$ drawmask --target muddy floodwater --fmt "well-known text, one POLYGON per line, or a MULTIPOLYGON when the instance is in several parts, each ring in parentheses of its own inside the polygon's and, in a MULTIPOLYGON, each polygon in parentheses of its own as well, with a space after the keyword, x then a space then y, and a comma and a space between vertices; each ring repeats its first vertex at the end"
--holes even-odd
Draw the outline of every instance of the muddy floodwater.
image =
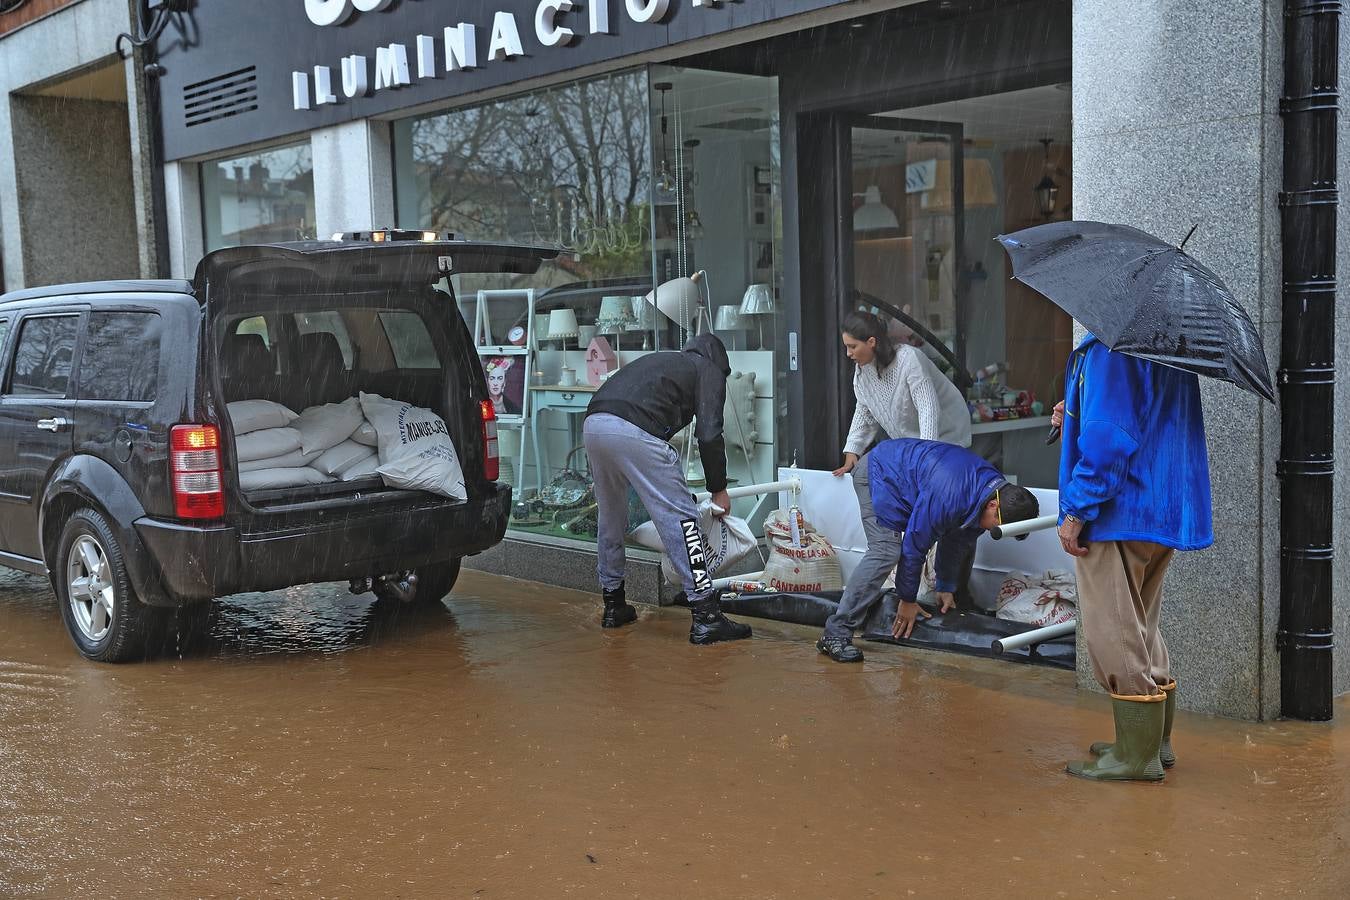
POLYGON ((756 621, 752 641, 704 648, 687 645, 687 611, 646 609, 634 628, 602 633, 595 597, 467 572, 442 608, 386 609, 332 584, 225 600, 209 640, 182 657, 113 667, 82 661, 71 647, 45 582, 0 569, 0 897, 766 897, 927 896, 1345 897, 1350 883, 1350 727, 1279 723, 1256 725, 1182 714, 1176 727, 1177 765, 1164 785, 1096 785, 1062 775, 1062 763, 1111 732, 1107 703, 1074 690, 1071 674, 920 651, 868 647, 865 666, 839 666, 814 654, 809 630, 756 621))

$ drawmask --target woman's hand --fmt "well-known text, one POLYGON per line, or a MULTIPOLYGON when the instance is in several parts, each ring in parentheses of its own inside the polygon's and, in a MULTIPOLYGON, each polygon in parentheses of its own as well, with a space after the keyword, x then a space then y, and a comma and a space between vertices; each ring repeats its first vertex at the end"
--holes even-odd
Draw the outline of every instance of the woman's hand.
POLYGON ((841 477, 851 472, 857 464, 858 458, 857 454, 851 453, 845 453, 843 465, 834 470, 832 474, 836 477, 841 477))

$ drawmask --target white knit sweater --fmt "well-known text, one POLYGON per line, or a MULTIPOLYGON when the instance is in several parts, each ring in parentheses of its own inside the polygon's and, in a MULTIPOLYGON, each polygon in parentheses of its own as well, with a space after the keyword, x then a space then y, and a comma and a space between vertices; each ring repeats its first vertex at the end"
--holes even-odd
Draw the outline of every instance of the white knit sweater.
POLYGON ((898 345, 895 361, 879 372, 876 362, 856 367, 853 382, 856 406, 844 451, 861 455, 882 430, 891 438, 918 438, 943 441, 968 447, 971 442, 971 424, 967 405, 959 390, 920 349, 908 345, 898 345))

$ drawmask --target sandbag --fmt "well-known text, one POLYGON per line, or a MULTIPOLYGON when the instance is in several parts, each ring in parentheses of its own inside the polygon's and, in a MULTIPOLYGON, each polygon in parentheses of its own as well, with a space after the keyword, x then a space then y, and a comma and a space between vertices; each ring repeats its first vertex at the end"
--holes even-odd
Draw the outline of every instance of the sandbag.
POLYGON ((320 457, 319 452, 306 453, 302 450, 296 450, 281 456, 241 462, 238 467, 240 472, 254 471, 271 468, 297 468, 309 465, 320 457))
POLYGON ((240 488, 245 491, 304 486, 324 483, 334 480, 310 467, 294 467, 292 468, 276 468, 255 470, 240 473, 240 488))
POLYGON ((762 579, 772 591, 790 592, 839 590, 844 586, 838 558, 830 542, 803 519, 805 526, 801 535, 800 546, 794 546, 787 511, 777 510, 766 517, 764 528, 770 551, 762 579))
POLYGON ((1036 576, 1020 572, 1009 573, 1002 583, 997 600, 997 618, 1042 627, 1074 620, 1078 617, 1076 579, 1073 573, 1062 569, 1053 569, 1036 576))
POLYGON ((378 453, 372 448, 348 439, 322 453, 311 463, 312 467, 328 475, 339 476, 352 467, 366 460, 376 461, 370 473, 378 466, 378 453))
POLYGON ((227 404, 227 411, 236 437, 262 430, 287 426, 298 417, 296 413, 283 405, 269 400, 256 399, 231 402, 227 404))
POLYGON ((253 432, 236 438, 236 458, 240 463, 283 456, 301 448, 300 432, 288 427, 277 427, 253 432))
POLYGON ((378 454, 372 454, 343 471, 339 477, 340 480, 346 482, 377 475, 379 467, 378 454))
MULTIPOLYGON (((757 549, 757 542, 746 521, 738 517, 714 515, 714 504, 709 498, 698 505, 698 517, 708 574, 714 578, 719 569, 735 564, 757 549)), ((639 545, 662 553, 662 569, 668 584, 679 584, 680 579, 664 547, 654 522, 648 521, 638 526, 628 535, 628 539, 639 545)))
POLYGON ((362 425, 364 420, 362 408, 358 399, 354 397, 338 403, 332 403, 306 408, 290 425, 301 433, 301 448, 306 452, 323 452, 345 441, 362 425))
POLYGON ((468 499, 464 477, 457 452, 442 418, 431 410, 371 394, 361 393, 360 403, 366 419, 374 425, 377 434, 380 465, 378 472, 388 486, 412 490, 423 490, 458 500, 468 499))
POLYGON ((356 430, 350 435, 350 439, 356 442, 373 448, 378 446, 378 437, 373 425, 368 421, 363 420, 356 430))

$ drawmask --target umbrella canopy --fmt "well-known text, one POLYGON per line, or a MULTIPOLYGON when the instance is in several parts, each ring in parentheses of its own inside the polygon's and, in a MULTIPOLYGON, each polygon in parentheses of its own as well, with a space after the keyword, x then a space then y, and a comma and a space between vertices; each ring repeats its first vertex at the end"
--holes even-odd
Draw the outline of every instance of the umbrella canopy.
POLYGON ((1016 279, 1036 289, 1075 318, 1112 350, 1232 383, 1273 402, 1275 398, 1264 350, 1255 326, 1217 275, 1176 246, 1132 227, 1088 221, 1065 221, 1040 225, 996 238, 1009 254, 1016 279))

